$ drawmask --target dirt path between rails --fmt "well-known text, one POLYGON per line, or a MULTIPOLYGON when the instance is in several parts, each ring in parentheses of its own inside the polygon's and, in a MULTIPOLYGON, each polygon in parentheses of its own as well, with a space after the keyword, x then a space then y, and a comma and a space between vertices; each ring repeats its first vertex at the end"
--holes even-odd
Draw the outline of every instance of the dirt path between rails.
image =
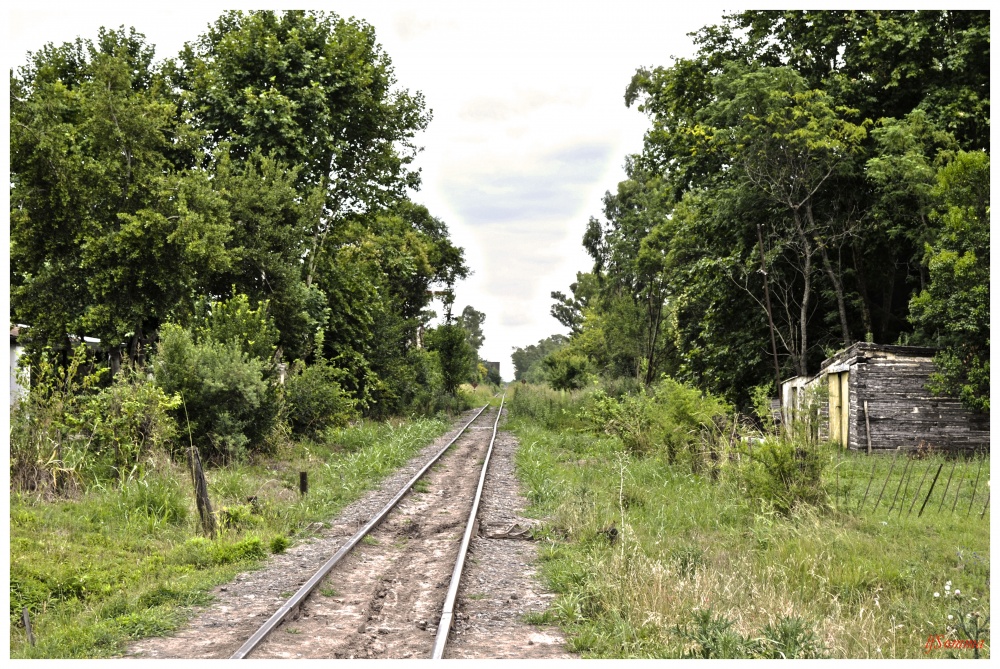
MULTIPOLYGON (((250 658, 429 658, 440 611, 496 414, 488 409, 450 450, 374 532, 332 571, 294 619, 288 620, 252 653, 250 658)), ((464 415, 450 432, 433 443, 374 491, 347 507, 318 537, 271 559, 262 570, 239 575, 235 581, 215 589, 216 600, 173 637, 146 639, 132 646, 126 656, 157 658, 227 658, 376 511, 473 415, 464 415)), ((484 658, 574 657, 562 651, 562 638, 554 631, 521 623, 525 613, 544 610, 553 595, 542 592, 532 568, 538 549, 528 540, 474 538, 466 564, 457 617, 445 657, 484 658)), ((510 433, 499 432, 479 513, 482 533, 493 534, 517 522, 526 527, 530 522, 518 515, 525 505, 514 478, 513 459, 516 442, 510 433)))

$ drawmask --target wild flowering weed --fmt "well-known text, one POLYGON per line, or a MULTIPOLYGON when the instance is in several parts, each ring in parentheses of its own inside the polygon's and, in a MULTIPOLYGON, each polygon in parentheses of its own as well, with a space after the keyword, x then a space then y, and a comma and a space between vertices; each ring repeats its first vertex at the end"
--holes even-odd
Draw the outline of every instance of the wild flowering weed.
POLYGON ((933 592, 934 598, 944 600, 947 608, 945 634, 930 637, 925 648, 925 653, 937 648, 950 649, 971 649, 975 658, 980 658, 980 650, 989 640, 989 615, 984 615, 980 610, 980 601, 978 597, 964 596, 959 588, 953 588, 951 579, 943 585, 943 598, 940 591, 933 592))

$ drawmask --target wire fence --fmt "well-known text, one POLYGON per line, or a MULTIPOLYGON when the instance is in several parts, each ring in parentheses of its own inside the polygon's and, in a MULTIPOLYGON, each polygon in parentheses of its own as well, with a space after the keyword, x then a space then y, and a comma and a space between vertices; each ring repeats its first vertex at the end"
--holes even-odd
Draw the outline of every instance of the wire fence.
POLYGON ((825 484, 833 489, 832 502, 837 510, 856 515, 884 515, 888 518, 939 516, 985 519, 989 511, 989 454, 979 454, 969 457, 958 456, 952 457, 938 454, 926 455, 919 452, 903 452, 898 450, 891 456, 869 456, 852 453, 839 453, 825 484))

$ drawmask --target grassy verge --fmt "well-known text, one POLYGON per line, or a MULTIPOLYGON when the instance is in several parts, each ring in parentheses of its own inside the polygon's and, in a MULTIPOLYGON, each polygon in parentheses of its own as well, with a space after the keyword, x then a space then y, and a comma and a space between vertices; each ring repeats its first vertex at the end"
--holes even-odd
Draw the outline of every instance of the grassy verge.
POLYGON ((671 464, 657 450, 642 456, 627 454, 619 440, 582 431, 578 416, 581 397, 520 388, 512 404, 510 425, 521 442, 516 464, 532 505, 528 512, 546 519, 547 537, 541 551, 543 576, 559 596, 538 622, 557 622, 567 634, 571 649, 589 657, 834 657, 851 658, 972 656, 974 651, 927 645, 929 638, 985 640, 981 654, 989 657, 989 513, 979 519, 986 496, 989 462, 984 463, 973 512, 967 513, 979 461, 958 464, 944 504, 940 504, 951 462, 930 458, 913 461, 891 514, 888 510, 905 463, 900 457, 890 478, 891 458, 879 458, 872 476, 870 458, 823 449, 822 504, 797 506, 789 516, 767 512, 742 497, 738 485, 692 473, 686 464, 671 464), (938 464, 945 465, 923 516, 918 513, 938 464), (871 510, 887 476, 886 490, 878 509, 871 510), (863 509, 858 510, 870 477, 873 482, 863 509), (957 491, 957 511, 949 510, 957 491))
POLYGON ((75 499, 51 501, 18 494, 10 497, 10 641, 12 658, 97 658, 120 654, 131 640, 169 633, 191 616, 193 606, 208 602, 211 587, 231 580, 237 572, 261 566, 268 553, 281 551, 308 532, 311 523, 326 520, 394 470, 449 427, 449 421, 422 419, 391 423, 368 423, 329 432, 325 443, 303 442, 291 445, 268 462, 208 470, 209 492, 224 527, 214 541, 199 537, 190 478, 184 468, 162 461, 140 481, 130 481, 125 487, 92 485, 75 499), (30 610, 37 645, 29 646, 20 620, 23 606, 30 610), (298 495, 298 472, 309 472, 309 493, 298 495))

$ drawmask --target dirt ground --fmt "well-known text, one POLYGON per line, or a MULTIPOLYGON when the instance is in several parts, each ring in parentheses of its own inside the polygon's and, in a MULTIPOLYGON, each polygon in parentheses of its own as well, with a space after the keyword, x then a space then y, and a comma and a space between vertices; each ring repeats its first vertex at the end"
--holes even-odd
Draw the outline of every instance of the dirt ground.
MULTIPOLYGON (((430 658, 440 614, 496 414, 490 409, 475 422, 377 529, 331 572, 295 616, 277 629, 251 654, 250 658, 430 658)), ((510 433, 499 432, 479 512, 480 527, 467 557, 454 625, 444 657, 467 658, 570 658, 556 629, 540 628, 522 622, 526 613, 544 610, 553 596, 542 589, 533 568, 538 548, 521 533, 531 522, 519 515, 527 503, 519 492, 512 462, 517 443, 510 433)), ((471 411, 456 422, 453 430, 420 452, 406 467, 349 507, 315 538, 271 559, 263 569, 239 575, 233 582, 215 589, 216 599, 174 636, 143 640, 130 647, 127 658, 227 658, 431 457, 471 418, 471 411)))

